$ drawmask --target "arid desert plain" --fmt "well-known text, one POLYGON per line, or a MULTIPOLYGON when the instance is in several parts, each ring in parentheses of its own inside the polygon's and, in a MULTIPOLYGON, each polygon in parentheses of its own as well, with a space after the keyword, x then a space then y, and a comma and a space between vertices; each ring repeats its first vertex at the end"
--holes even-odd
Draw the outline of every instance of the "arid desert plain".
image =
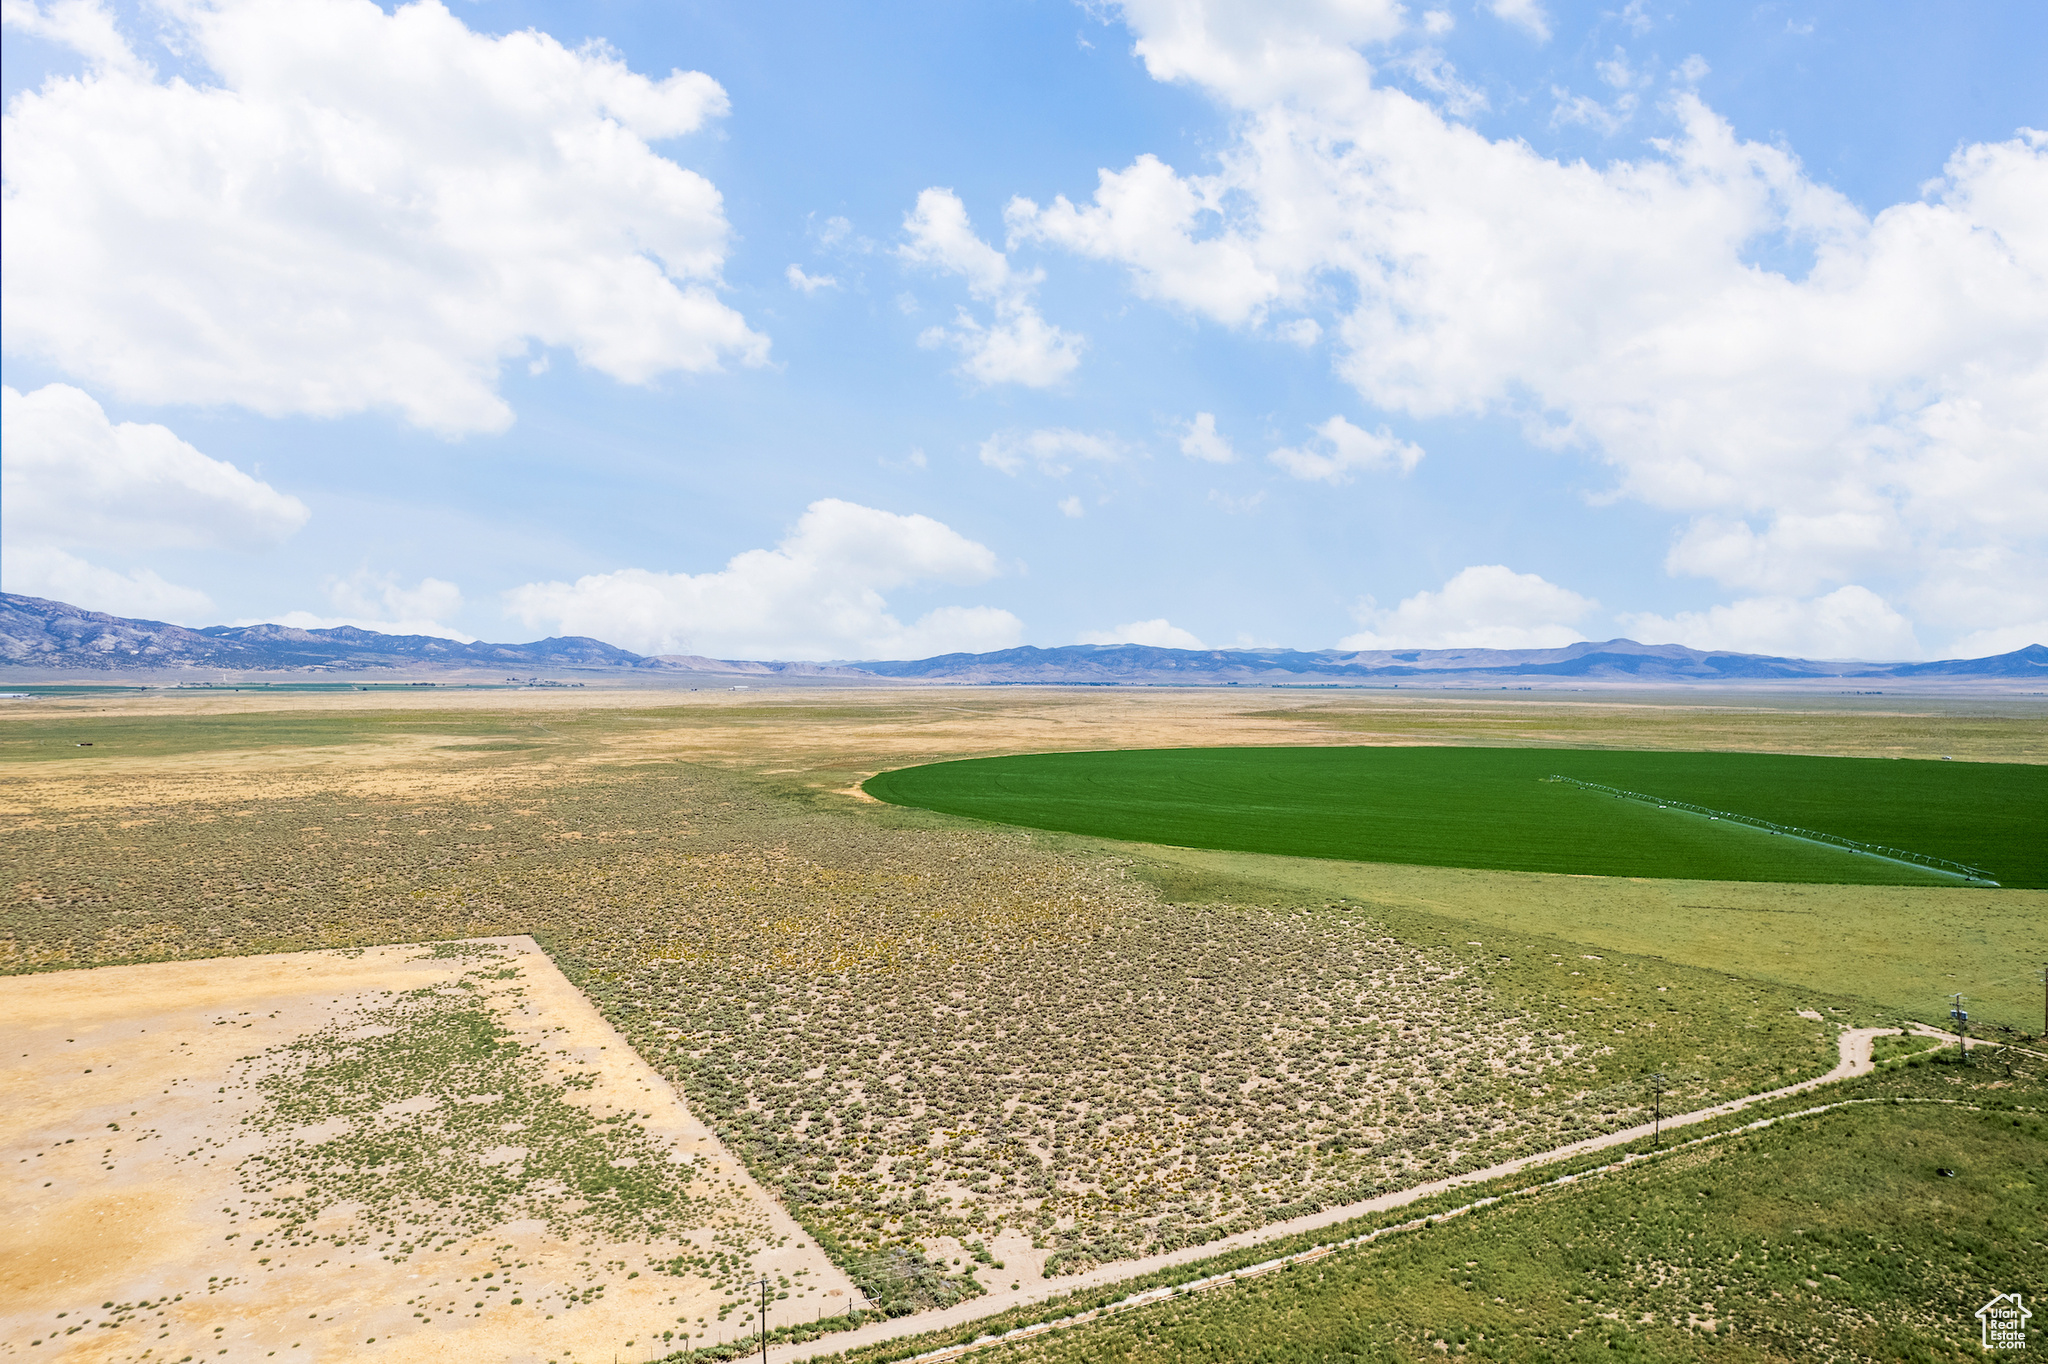
POLYGON ((1640 1358, 1944 1358, 1975 1340, 1970 1294, 2038 1285, 2044 1250, 2042 937, 2048 891, 1634 878, 1284 857, 1021 829, 876 802, 859 785, 879 772, 966 756, 1137 748, 1375 745, 1781 753, 2024 764, 2048 763, 2048 707, 2040 700, 1695 693, 1479 694, 1052 688, 581 690, 411 694, 159 691, 38 697, 0 713, 10 898, 1 919, 0 1358, 49 1361, 721 1359, 757 1350, 764 1291, 771 1358, 899 1359, 974 1342, 986 1358, 1188 1358, 1192 1341, 1266 1340, 1268 1358, 1361 1357, 1640 1358), (1713 1167, 1755 1204, 1723 1216, 1703 1193, 1676 1222, 1698 1237, 1803 1238, 1771 1268, 1706 1268, 1670 1251, 1657 1218, 1625 1214, 1600 1272, 1559 1253, 1542 1283, 1477 1294, 1484 1252, 1423 1264, 1442 1237, 1552 1237, 1633 1181, 1692 1178, 1713 1167), (1323 1244, 1472 1204, 1475 1193, 1515 1196, 1432 1228, 1326 1253, 1323 1244), (1819 1185, 1799 1198, 1752 1171, 1778 1140, 1819 1185), (1898 1158, 1857 1192, 1831 1159, 1868 1142, 1898 1158), (1980 1041, 1969 1067, 1944 1035, 1949 996, 1967 995, 1980 1041), (1881 1280, 1805 1264, 1833 1256, 1892 1266, 1881 1280), (1715 1111, 1680 1131, 1705 1145, 1673 1157, 1665 1118, 1715 1111), (1220 1283, 1139 1304, 1132 1294, 1223 1274, 1220 1283), (1240 1284, 1229 1272, 1307 1255, 1240 1284))

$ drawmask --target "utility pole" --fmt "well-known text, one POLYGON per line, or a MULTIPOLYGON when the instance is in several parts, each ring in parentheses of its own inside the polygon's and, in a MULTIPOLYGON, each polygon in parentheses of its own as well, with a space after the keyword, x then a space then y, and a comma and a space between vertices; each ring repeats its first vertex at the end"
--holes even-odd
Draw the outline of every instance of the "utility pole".
POLYGON ((1964 996, 1959 992, 1952 996, 1954 1003, 1949 1015, 1956 1025, 1959 1041, 1962 1064, 1969 1064, 1967 1028, 1968 1020, 1968 1013, 1963 1007, 1964 996))
POLYGON ((2048 1041, 2048 967, 2044 967, 2040 974, 2040 979, 2044 987, 2044 1022, 2041 1036, 2048 1041))
POLYGON ((1651 1076, 1653 1095, 1653 1145, 1661 1148, 1661 1095, 1668 1087, 1667 1077, 1660 1072, 1651 1076))
POLYGON ((762 1364, 767 1364, 767 1341, 766 1322, 768 1310, 768 1290, 771 1283, 765 1273, 758 1283, 761 1289, 760 1328, 761 1356, 762 1364))

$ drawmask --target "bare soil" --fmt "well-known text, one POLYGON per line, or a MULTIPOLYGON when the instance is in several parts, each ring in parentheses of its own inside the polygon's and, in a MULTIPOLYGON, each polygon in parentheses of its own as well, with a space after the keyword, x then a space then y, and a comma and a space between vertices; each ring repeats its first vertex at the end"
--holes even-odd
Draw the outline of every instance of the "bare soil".
MULTIPOLYGON (((0 979, 0 1086, 11 1098, 0 1114, 0 1166, 15 1172, 0 1188, 0 1357, 75 1361, 210 1358, 564 1361, 666 1353, 687 1333, 731 1341, 753 1314, 730 1289, 762 1274, 783 1285, 770 1322, 842 1311, 852 1285, 676 1095, 526 938, 511 938, 448 948, 392 947, 103 968, 0 979), (292 1130, 266 1130, 264 1077, 308 1047, 345 1058, 366 1014, 400 998, 484 1003, 552 1081, 555 1097, 601 1121, 632 1113, 643 1158, 650 1145, 678 1168, 690 1216, 652 1240, 574 1234, 575 1191, 539 1190, 571 1215, 572 1235, 535 1216, 504 1222, 432 1205, 435 1189, 361 1185, 325 1202, 297 1225, 277 1212, 306 1189, 268 1182, 266 1172, 363 1123, 345 1114, 292 1130), (730 1252, 721 1271, 664 1269, 675 1257, 712 1245, 730 1252), (378 1214, 397 1214, 394 1235, 377 1230, 378 1214)), ((418 1075, 392 1111, 491 1101, 494 1096, 437 1094, 434 1075, 418 1075)), ((486 1159, 517 1149, 524 1112, 492 1112, 508 1130, 486 1159)))

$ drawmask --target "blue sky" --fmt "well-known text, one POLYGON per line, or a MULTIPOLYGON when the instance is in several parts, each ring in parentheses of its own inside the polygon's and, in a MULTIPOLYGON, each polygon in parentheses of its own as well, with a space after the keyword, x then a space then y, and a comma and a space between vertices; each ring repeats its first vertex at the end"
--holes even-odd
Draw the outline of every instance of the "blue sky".
POLYGON ((1813 656, 1906 657, 2001 652, 2048 636, 2048 178, 2048 13, 2038 5, 1388 3, 1382 0, 881 5, 197 3, 6 3, 5 589, 193 624, 281 620, 513 639, 588 633, 644 652, 849 659, 1078 641, 1353 648, 1535 646, 1614 636, 1813 656))

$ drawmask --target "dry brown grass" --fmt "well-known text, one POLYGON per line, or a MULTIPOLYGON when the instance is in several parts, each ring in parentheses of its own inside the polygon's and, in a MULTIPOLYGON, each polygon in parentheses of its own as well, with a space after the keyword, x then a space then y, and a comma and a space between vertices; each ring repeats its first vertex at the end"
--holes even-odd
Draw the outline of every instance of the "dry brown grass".
POLYGON ((632 763, 678 761, 713 764, 809 789, 842 792, 878 770, 947 758, 1027 751, 1256 744, 1483 744, 1760 751, 1858 756, 1953 756, 1962 760, 2048 762, 2048 707, 2036 699, 1830 698, 1671 693, 1583 699, 1219 690, 966 688, 729 693, 617 691, 306 695, 163 693, 109 699, 37 701, 0 714, 0 742, 10 746, 14 809, 63 808, 204 790, 217 800, 246 791, 354 790, 366 794, 456 794, 632 763), (95 724, 189 731, 201 740, 168 750, 138 742, 135 758, 103 735, 90 755, 68 745, 95 724), (259 717, 266 723, 227 733, 220 726, 259 717), (25 749, 39 730, 51 735, 49 748, 25 749))

